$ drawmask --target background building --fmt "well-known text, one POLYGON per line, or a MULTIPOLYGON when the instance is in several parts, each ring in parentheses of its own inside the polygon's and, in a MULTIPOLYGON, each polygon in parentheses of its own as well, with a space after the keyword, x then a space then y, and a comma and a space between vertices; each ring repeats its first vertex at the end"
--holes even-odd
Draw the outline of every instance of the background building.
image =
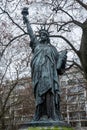
POLYGON ((78 69, 74 69, 67 72, 63 77, 62 75, 61 82, 61 92, 62 90, 61 97, 61 112, 63 116, 63 119, 69 123, 73 126, 79 126, 77 125, 83 126, 87 126, 87 83, 84 79, 80 72, 79 73, 78 69))

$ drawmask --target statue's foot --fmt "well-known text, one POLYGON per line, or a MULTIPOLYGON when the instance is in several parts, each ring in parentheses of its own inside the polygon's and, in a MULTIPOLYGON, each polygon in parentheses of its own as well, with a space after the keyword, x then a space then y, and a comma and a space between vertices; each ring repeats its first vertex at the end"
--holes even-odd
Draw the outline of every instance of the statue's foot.
POLYGON ((45 115, 41 117, 40 120, 41 121, 47 121, 48 119, 49 118, 45 115))

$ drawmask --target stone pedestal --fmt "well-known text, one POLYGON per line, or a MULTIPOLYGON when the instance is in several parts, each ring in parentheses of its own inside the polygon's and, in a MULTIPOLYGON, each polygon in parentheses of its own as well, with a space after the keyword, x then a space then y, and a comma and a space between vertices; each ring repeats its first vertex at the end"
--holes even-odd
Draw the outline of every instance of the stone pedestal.
POLYGON ((25 130, 74 130, 71 128, 64 127, 60 127, 56 126, 58 127, 30 127, 27 129, 25 130))
POLYGON ((19 130, 73 130, 70 126, 70 125, 62 121, 47 121, 49 122, 45 121, 47 122, 43 121, 35 121, 33 122, 25 122, 22 126, 21 124, 21 129, 19 130))

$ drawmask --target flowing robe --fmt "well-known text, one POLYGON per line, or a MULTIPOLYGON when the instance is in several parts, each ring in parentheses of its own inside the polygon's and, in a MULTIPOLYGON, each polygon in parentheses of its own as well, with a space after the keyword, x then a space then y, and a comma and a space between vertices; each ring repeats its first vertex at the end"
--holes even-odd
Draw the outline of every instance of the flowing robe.
MULTIPOLYGON (((61 58, 60 58, 59 54, 56 48, 50 44, 37 44, 37 45, 34 49, 34 53, 31 63, 32 75, 32 79, 34 94, 36 101, 36 106, 42 103, 43 103, 43 101, 42 96, 47 92, 48 92, 50 89, 52 93, 55 94, 55 92, 60 93, 59 82, 59 77, 58 70, 61 70, 57 67, 61 66, 60 64, 62 60, 65 57, 61 58)), ((57 103, 56 100, 57 99, 55 96, 55 103, 57 103)))
POLYGON ((54 107, 53 105, 55 112, 56 110, 59 111, 56 109, 59 109, 58 107, 56 108, 56 106, 58 106, 60 101, 59 97, 60 93, 59 76, 62 72, 63 69, 65 69, 65 63, 64 63, 66 59, 66 57, 65 53, 60 55, 59 54, 56 48, 50 44, 39 44, 41 43, 37 44, 34 48, 34 50, 33 57, 31 63, 31 67, 32 73, 31 71, 32 77, 32 85, 34 93, 35 99, 36 107, 44 102, 43 94, 44 96, 49 90, 54 96, 53 100, 54 104, 54 107))

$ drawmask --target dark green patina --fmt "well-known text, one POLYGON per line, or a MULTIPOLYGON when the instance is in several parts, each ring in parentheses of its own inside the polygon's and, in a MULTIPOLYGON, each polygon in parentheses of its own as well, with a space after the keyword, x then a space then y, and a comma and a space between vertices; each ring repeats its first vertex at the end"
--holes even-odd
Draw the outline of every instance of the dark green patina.
POLYGON ((52 45, 51 45, 49 37, 49 32, 45 27, 40 29, 39 32, 39 41, 36 35, 34 34, 32 29, 30 25, 30 23, 27 17, 28 13, 28 9, 26 8, 24 8, 22 12, 24 24, 26 24, 28 33, 30 37, 31 41, 30 42, 30 46, 32 49, 33 57, 31 62, 32 78, 32 87, 33 87, 36 104, 36 108, 35 113, 33 120, 36 121, 46 121, 51 120, 56 121, 61 120, 60 107, 60 92, 59 79, 59 75, 63 74, 65 69, 66 59, 67 58, 66 54, 67 54, 66 50, 65 50, 61 52, 63 53, 59 54, 56 48, 52 45))

